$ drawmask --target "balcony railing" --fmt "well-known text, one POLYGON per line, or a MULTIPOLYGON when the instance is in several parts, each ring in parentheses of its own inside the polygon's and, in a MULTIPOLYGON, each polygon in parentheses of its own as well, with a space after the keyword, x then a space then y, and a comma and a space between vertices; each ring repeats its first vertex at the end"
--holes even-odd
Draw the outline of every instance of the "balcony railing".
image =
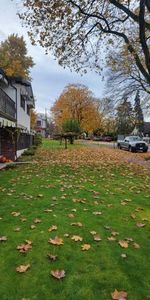
POLYGON ((15 121, 16 119, 16 108, 15 103, 0 87, 0 115, 10 120, 15 121))

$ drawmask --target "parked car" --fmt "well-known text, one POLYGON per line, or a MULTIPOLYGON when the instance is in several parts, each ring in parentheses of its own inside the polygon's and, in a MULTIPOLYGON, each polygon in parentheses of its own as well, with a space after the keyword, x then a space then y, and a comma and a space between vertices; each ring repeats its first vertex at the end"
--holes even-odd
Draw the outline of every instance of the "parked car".
POLYGON ((128 136, 126 137, 122 140, 118 139, 117 141, 117 145, 119 149, 122 149, 127 150, 131 152, 147 152, 148 150, 148 144, 144 141, 143 141, 141 137, 137 136, 128 136))
POLYGON ((93 141, 103 141, 103 138, 100 136, 94 136, 93 139, 93 141))
POLYGON ((111 136, 104 136, 103 139, 103 141, 107 142, 111 142, 113 140, 111 136))

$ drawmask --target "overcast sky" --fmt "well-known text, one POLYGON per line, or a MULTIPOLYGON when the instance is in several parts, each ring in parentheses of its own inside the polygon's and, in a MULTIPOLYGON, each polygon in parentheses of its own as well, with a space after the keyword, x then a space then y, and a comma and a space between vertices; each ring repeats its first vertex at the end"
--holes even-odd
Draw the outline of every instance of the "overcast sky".
POLYGON ((68 69, 64 69, 58 65, 58 64, 51 55, 45 55, 43 49, 39 46, 32 46, 26 31, 26 27, 22 27, 21 22, 18 16, 16 15, 17 11, 17 7, 16 2, 19 0, 0 0, 0 41, 5 40, 10 34, 14 33, 18 33, 18 35, 23 35, 26 42, 28 50, 28 54, 32 56, 36 65, 33 68, 31 72, 33 89, 36 100, 36 110, 39 112, 44 112, 46 107, 48 110, 52 105, 57 97, 59 96, 66 85, 70 83, 78 83, 83 84, 89 87, 96 97, 101 97, 104 89, 104 84, 99 76, 89 71, 88 75, 81 76, 74 72, 72 72, 68 69))

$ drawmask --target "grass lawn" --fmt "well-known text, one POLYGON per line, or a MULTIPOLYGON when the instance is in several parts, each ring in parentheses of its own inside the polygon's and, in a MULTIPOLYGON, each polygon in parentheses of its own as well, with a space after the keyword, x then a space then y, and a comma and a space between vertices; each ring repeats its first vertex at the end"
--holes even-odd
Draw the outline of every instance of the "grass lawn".
POLYGON ((150 300, 150 265, 149 261, 150 247, 150 172, 142 168, 117 161, 117 150, 109 150, 109 153, 105 153, 105 149, 88 149, 78 146, 71 146, 66 150, 56 142, 51 142, 47 140, 37 152, 34 159, 38 163, 26 165, 20 165, 16 168, 8 169, 0 172, 0 201, 1 207, 0 212, 1 236, 7 237, 7 241, 2 241, 0 247, 1 262, 0 273, 1 282, 0 287, 0 300, 7 300, 107 300, 112 299, 111 293, 115 290, 128 292, 127 300, 150 300), (65 277, 59 280, 51 276, 51 271, 57 269, 65 271, 65 277), (26 243, 30 246, 26 240, 32 241, 31 247, 24 253, 20 253, 16 246, 26 243), (16 271, 17 266, 30 264, 30 268, 24 274, 16 271), (63 245, 54 245, 47 241, 53 241, 56 235, 63 240, 63 245), (58 256, 55 261, 51 261, 47 256, 49 254, 58 256), (88 250, 82 251, 83 244, 91 245, 88 250), (74 236, 83 241, 74 241, 74 236))

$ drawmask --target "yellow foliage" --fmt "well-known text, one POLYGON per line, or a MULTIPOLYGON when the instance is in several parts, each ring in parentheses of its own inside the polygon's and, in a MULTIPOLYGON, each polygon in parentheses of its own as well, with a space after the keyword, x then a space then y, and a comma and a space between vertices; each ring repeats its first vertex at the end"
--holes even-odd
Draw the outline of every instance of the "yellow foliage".
POLYGON ((65 88, 63 92, 60 96, 55 102, 51 110, 54 116, 54 119, 57 126, 61 129, 64 122, 69 119, 76 119, 79 123, 82 130, 86 131, 91 132, 99 127, 102 122, 103 118, 102 114, 99 112, 97 103, 91 92, 87 87, 79 85, 70 85, 65 88))

